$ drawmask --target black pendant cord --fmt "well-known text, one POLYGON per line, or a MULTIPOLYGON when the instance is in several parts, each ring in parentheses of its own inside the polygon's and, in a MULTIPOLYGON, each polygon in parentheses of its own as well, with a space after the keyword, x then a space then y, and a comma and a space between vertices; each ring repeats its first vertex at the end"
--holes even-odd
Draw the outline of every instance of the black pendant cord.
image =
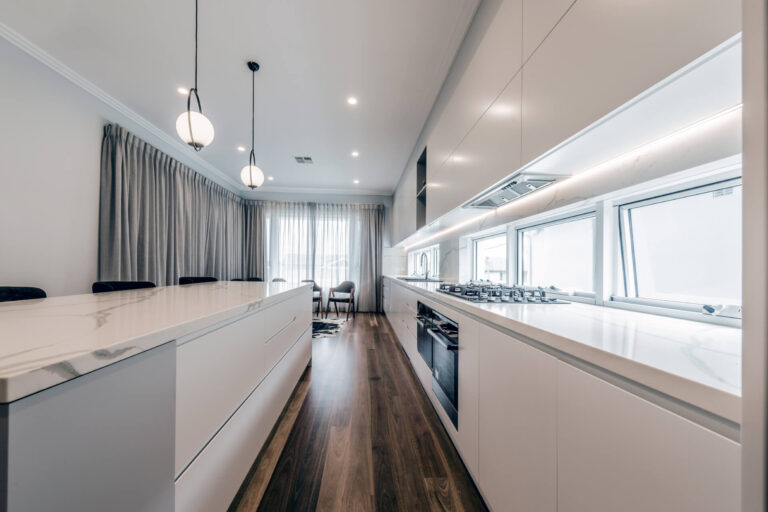
POLYGON ((187 117, 189 134, 191 142, 190 144, 196 151, 200 151, 202 149, 202 145, 197 144, 194 138, 191 119, 191 103, 192 95, 194 94, 197 104, 199 113, 202 114, 202 109, 198 91, 198 0, 195 0, 195 47, 194 70, 194 87, 189 90, 187 101, 187 117))
POLYGON ((260 66, 255 61, 249 61, 247 64, 249 69, 252 71, 252 127, 251 150, 249 156, 249 188, 254 189, 258 187, 253 186, 254 181, 253 176, 254 169, 256 166, 255 149, 255 72, 259 70, 260 66))

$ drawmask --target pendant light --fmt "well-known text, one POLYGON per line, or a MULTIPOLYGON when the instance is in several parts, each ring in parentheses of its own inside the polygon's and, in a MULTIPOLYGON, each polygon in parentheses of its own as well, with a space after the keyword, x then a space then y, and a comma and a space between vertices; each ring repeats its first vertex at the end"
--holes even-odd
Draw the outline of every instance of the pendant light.
POLYGON ((246 64, 252 73, 252 131, 251 150, 249 156, 249 164, 244 167, 241 172, 241 181, 252 190, 262 185, 264 181, 264 175, 262 171, 256 164, 254 147, 255 137, 255 72, 259 70, 259 64, 251 60, 246 64))
POLYGON ((179 116, 176 121, 176 130, 181 139, 197 151, 210 144, 214 138, 214 129, 212 123, 203 115, 198 90, 197 80, 198 72, 198 0, 195 0, 195 56, 194 79, 194 87, 189 90, 188 94, 186 111, 179 116), (198 107, 198 111, 192 111, 192 95, 194 94, 198 107))

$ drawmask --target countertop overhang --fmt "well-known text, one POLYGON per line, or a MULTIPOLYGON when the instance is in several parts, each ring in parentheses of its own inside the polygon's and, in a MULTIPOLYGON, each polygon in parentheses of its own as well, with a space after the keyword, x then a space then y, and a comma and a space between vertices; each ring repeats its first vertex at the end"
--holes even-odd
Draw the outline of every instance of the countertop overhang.
POLYGON ((506 330, 608 371, 738 424, 741 420, 741 329, 615 308, 578 303, 541 305, 536 304, 474 303, 439 292, 439 283, 408 282, 387 275, 394 282, 434 301, 468 314, 487 324, 506 330))
POLYGON ((310 284, 219 281, 215 282, 95 294, 54 297, 0 304, 0 403, 11 402, 212 326, 264 308, 310 288, 310 284))

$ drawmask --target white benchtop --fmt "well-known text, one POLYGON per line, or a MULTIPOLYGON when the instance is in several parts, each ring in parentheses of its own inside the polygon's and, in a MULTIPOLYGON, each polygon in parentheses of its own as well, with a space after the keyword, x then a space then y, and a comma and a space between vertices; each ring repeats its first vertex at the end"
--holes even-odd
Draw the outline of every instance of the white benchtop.
POLYGON ((140 353, 218 323, 281 301, 312 285, 303 284, 220 281, 209 283, 29 300, 0 304, 0 403, 10 402, 140 353))
POLYGON ((437 291, 440 283, 406 282, 391 276, 392 281, 429 298, 468 313, 485 322, 519 334, 621 376, 740 424, 741 412, 741 329, 687 320, 579 303, 541 305, 535 304, 472 303, 437 291))

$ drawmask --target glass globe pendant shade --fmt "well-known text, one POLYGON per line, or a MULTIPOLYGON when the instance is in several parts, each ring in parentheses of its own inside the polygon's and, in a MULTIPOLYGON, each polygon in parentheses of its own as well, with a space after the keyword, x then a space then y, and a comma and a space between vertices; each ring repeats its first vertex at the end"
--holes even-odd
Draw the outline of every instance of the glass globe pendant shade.
POLYGON ((241 175, 241 179, 243 183, 247 186, 252 189, 258 188, 260 186, 264 183, 264 175, 262 171, 258 166, 254 165, 248 165, 242 168, 241 175))
POLYGON ((184 112, 177 118, 176 125, 177 133, 184 142, 191 146, 197 151, 210 144, 214 138, 214 129, 212 123, 202 113, 190 110, 184 112))

